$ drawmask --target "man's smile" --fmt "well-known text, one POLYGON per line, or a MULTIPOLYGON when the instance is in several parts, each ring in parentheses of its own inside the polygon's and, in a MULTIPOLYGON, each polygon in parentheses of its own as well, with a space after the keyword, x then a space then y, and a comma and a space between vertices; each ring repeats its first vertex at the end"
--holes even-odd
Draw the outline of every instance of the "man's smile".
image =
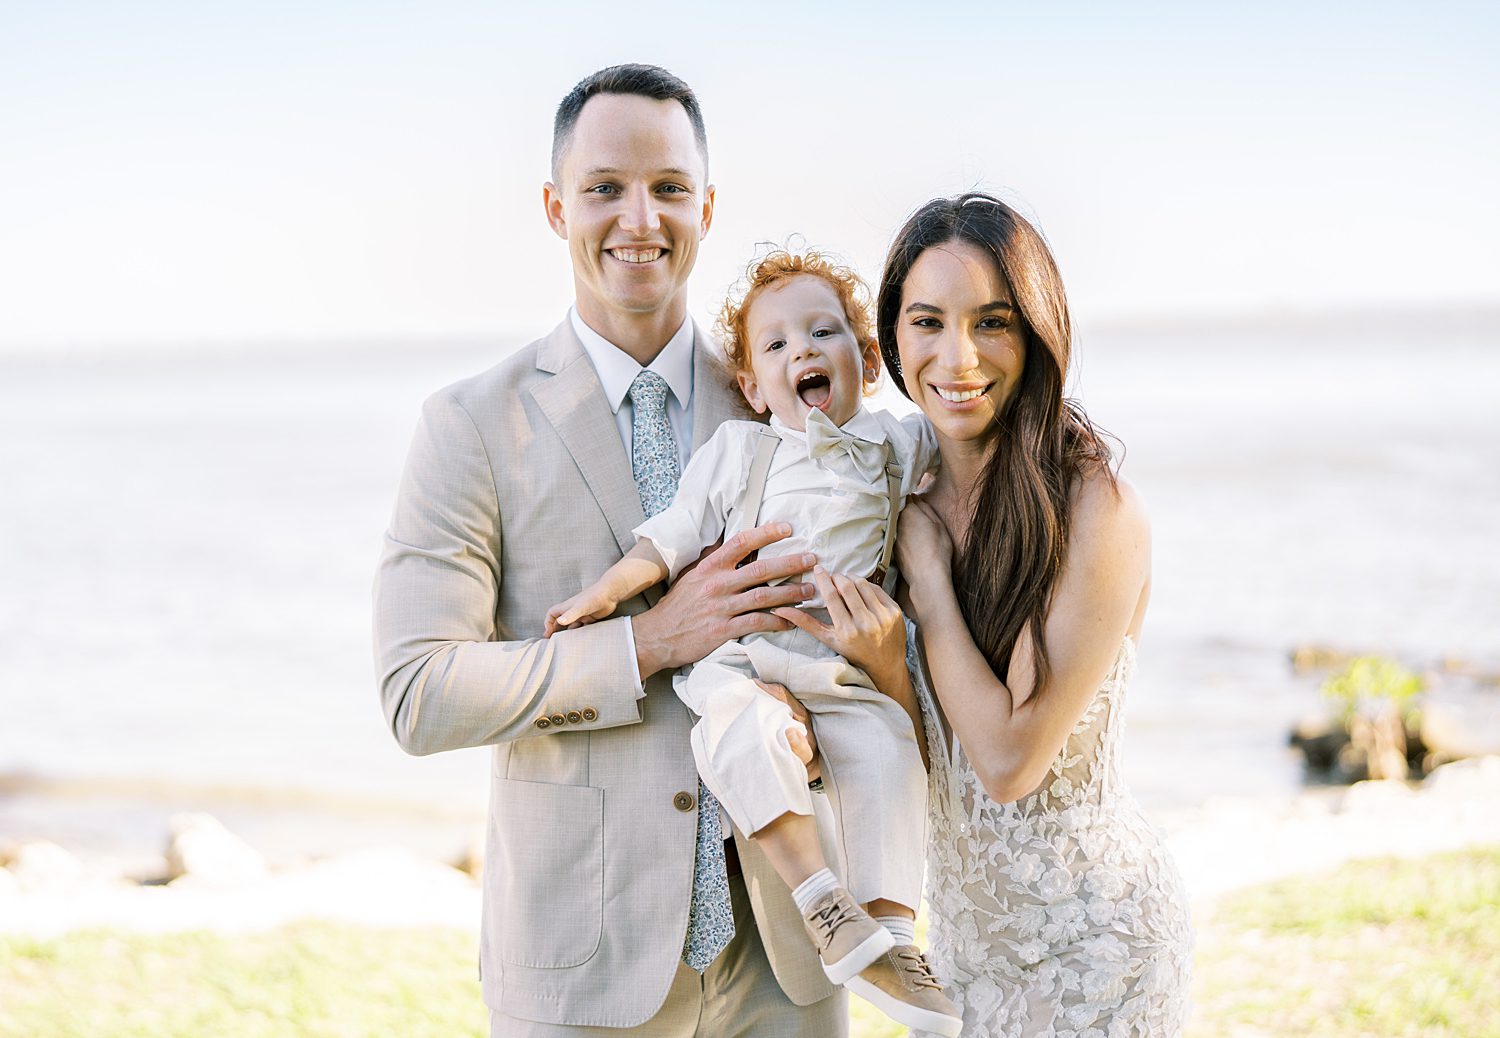
POLYGON ((646 248, 618 246, 604 250, 607 254, 618 261, 635 265, 640 265, 652 263, 664 256, 668 250, 660 246, 646 248))

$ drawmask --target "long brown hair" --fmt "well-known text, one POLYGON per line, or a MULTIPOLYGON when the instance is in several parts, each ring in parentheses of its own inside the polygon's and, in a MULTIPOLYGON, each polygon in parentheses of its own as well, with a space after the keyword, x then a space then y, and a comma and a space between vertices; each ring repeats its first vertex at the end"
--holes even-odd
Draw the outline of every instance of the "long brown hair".
POLYGON ((1069 494, 1076 480, 1089 471, 1100 471, 1115 486, 1108 435, 1095 428, 1079 404, 1063 395, 1072 346, 1071 323, 1062 281, 1048 246, 1037 230, 1014 209, 988 194, 972 192, 922 205, 898 232, 886 259, 877 301, 877 334, 883 357, 897 387, 907 396, 896 338, 904 283, 918 257, 931 247, 960 240, 993 257, 1023 318, 1027 349, 1020 383, 996 419, 999 431, 975 493, 968 535, 955 549, 953 576, 961 609, 973 638, 997 675, 1005 681, 1020 633, 1029 632, 1034 648, 1034 695, 1040 693, 1051 673, 1042 628, 1064 560, 1070 532, 1069 494))

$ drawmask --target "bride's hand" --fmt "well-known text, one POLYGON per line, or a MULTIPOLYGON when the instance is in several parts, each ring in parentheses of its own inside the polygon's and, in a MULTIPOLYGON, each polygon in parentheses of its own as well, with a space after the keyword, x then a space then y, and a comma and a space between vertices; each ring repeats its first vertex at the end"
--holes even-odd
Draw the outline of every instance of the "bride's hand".
POLYGON ((906 632, 901 609, 880 587, 866 580, 826 572, 821 566, 813 569, 814 582, 829 614, 832 624, 825 624, 800 609, 786 607, 775 609, 774 613, 816 638, 853 665, 864 670, 879 689, 889 694, 905 672, 906 632))
POLYGON ((954 546, 948 531, 936 512, 927 502, 918 497, 910 497, 900 515, 897 542, 897 562, 902 577, 915 595, 930 582, 938 577, 951 581, 954 546))

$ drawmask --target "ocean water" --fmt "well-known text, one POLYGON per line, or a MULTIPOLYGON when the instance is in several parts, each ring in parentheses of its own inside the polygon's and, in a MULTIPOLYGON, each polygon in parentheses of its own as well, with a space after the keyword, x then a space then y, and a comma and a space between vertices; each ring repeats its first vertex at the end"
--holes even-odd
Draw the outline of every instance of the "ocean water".
MULTIPOLYGON (((523 339, 487 342, 358 344, 0 354, 0 843, 42 834, 84 851, 159 849, 171 810, 209 808, 276 856, 318 853, 370 842, 405 842, 446 853, 457 849, 485 806, 485 750, 407 758, 383 727, 369 650, 369 590, 380 541, 419 403, 429 391, 499 360, 523 339)), ((1291 674, 1287 654, 1302 643, 1391 652, 1417 663, 1455 657, 1495 664, 1500 648, 1500 322, 1457 316, 1447 320, 1275 322, 1085 331, 1074 386, 1094 418, 1128 445, 1123 473, 1144 493, 1153 520, 1154 594, 1128 714, 1126 769, 1141 799, 1159 808, 1192 807, 1219 796, 1284 794, 1301 780, 1285 731, 1316 702, 1313 681, 1291 674)))

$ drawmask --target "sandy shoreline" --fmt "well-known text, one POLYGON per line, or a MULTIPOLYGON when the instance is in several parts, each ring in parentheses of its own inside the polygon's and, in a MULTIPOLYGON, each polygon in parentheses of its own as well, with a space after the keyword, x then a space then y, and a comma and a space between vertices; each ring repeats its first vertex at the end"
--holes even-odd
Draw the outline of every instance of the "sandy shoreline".
POLYGON ((1160 818, 1196 907, 1203 908, 1227 892, 1293 875, 1330 870, 1349 860, 1387 856, 1411 858, 1478 845, 1500 844, 1500 755, 1457 762, 1437 769, 1422 782, 1361 782, 1351 786, 1308 790, 1282 801, 1219 799, 1195 809, 1160 818))
MULTIPOLYGON (((437 926, 471 929, 479 925, 480 887, 468 873, 403 848, 361 850, 293 866, 269 867, 256 851, 230 835, 227 850, 212 845, 207 866, 169 882, 141 882, 140 861, 130 879, 118 859, 82 859, 46 847, 18 859, 12 847, 9 868, 0 868, 0 933, 52 936, 79 929, 104 927, 153 932, 204 930, 227 932, 270 929, 298 919, 319 918, 376 926, 437 926)), ((1233 890, 1287 876, 1330 869, 1349 859, 1390 855, 1412 857, 1479 844, 1500 844, 1500 756, 1456 763, 1437 770, 1422 783, 1363 783, 1344 789, 1310 790, 1284 798, 1219 799, 1197 808, 1159 815, 1200 917, 1219 896, 1233 890)))

